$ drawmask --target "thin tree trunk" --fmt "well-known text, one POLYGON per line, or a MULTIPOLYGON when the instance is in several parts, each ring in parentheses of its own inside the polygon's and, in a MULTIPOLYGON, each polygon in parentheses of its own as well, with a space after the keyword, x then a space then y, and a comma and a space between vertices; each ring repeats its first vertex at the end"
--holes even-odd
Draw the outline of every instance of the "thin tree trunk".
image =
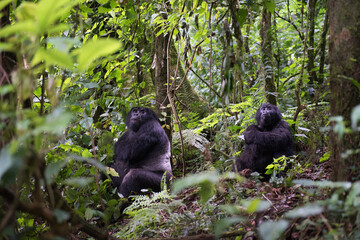
POLYGON ((314 71, 315 63, 314 65, 315 57, 315 52, 314 50, 315 46, 314 42, 315 24, 315 18, 316 18, 315 14, 316 4, 317 0, 309 0, 309 10, 308 8, 309 13, 309 17, 308 21, 309 25, 309 42, 307 50, 308 50, 308 59, 307 70, 309 74, 309 79, 311 84, 317 82, 317 78, 316 71, 314 71))
MULTIPOLYGON (((250 56, 249 39, 251 27, 252 25, 253 15, 254 14, 250 13, 248 18, 247 21, 246 28, 245 26, 246 34, 244 36, 244 48, 245 52, 249 54, 250 56)), ((250 7, 248 7, 248 11, 250 12, 250 7)))
POLYGON ((240 7, 238 5, 236 0, 228 0, 231 15, 232 21, 232 26, 234 33, 234 35, 237 41, 237 47, 236 47, 234 72, 235 84, 234 91, 234 101, 237 102, 241 102, 243 97, 243 79, 240 71, 241 67, 239 63, 241 63, 243 52, 243 38, 240 24, 237 20, 237 12, 240 7), (238 97, 236 97, 236 93, 238 93, 238 97))
POLYGON ((263 6, 260 33, 262 41, 261 44, 262 60, 264 69, 265 91, 266 100, 270 103, 276 105, 276 97, 275 95, 276 89, 274 81, 274 67, 273 60, 272 45, 272 41, 273 35, 272 37, 271 22, 271 13, 263 6))
MULTIPOLYGON (((11 73, 15 70, 17 65, 16 56, 14 53, 0 51, 0 86, 12 84, 11 73)), ((6 127, 0 130, 0 150, 11 140, 15 132, 15 116, 8 114, 9 117, 4 119, 3 120, 6 125, 6 127)), ((7 113, 15 112, 16 108, 17 101, 16 96, 16 91, 15 91, 4 94, 0 94, 0 112, 7 113)), ((10 8, 11 7, 7 6, 1 10, 0 15, 0 29, 5 26, 10 24, 10 8)), ((4 39, 0 39, 0 43, 5 41, 4 39)))
POLYGON ((319 72, 318 83, 321 84, 323 83, 324 77, 325 58, 326 50, 326 41, 328 29, 328 21, 329 23, 328 16, 328 10, 327 8, 325 15, 324 21, 322 35, 321 33, 320 55, 319 72))
MULTIPOLYGON (((356 85, 360 84, 360 28, 359 24, 360 20, 360 0, 329 0, 328 5, 330 25, 329 55, 330 71, 330 85, 331 97, 330 101, 331 107, 331 116, 343 116, 346 124, 351 121, 350 116, 352 109, 360 103, 360 90, 356 85)), ((338 139, 336 134, 332 133, 330 137, 330 144, 332 148, 333 180, 341 181, 346 180, 354 181, 360 179, 360 153, 354 153, 345 157, 343 154, 349 150, 354 150, 359 149, 360 143, 360 136, 358 132, 355 134, 345 133, 341 139, 338 139)))

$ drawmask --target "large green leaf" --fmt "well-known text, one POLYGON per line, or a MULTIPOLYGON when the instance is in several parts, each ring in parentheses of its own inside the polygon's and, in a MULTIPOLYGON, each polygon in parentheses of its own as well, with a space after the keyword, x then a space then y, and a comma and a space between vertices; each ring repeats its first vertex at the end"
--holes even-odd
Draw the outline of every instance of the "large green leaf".
POLYGON ((263 222, 259 227, 258 229, 261 239, 266 240, 276 240, 281 239, 281 237, 282 235, 289 225, 288 221, 284 220, 274 221, 269 221, 263 222))
POLYGON ((105 57, 108 55, 112 54, 117 51, 121 47, 121 43, 117 40, 113 39, 101 39, 97 40, 90 40, 84 44, 81 48, 76 51, 77 54, 78 52, 78 68, 81 72, 87 69, 93 61, 101 57, 105 57))
POLYGON ((9 149, 7 148, 3 148, 0 153, 0 163, 2 167, 0 169, 0 180, 2 176, 8 169, 10 169, 11 168, 13 163, 11 154, 9 153, 9 149))
POLYGON ((62 160, 58 160, 60 161, 50 163, 46 166, 45 175, 46 180, 48 184, 51 184, 53 181, 58 175, 58 174, 63 167, 67 164, 67 162, 62 160))
POLYGON ((234 217, 230 217, 222 219, 218 221, 217 222, 215 226, 215 233, 216 239, 219 239, 222 233, 228 228, 233 225, 244 221, 245 219, 244 217, 232 216, 234 217))
POLYGON ((68 15, 70 11, 78 2, 79 1, 69 0, 41 0, 37 5, 36 11, 37 21, 38 26, 41 33, 47 31, 50 27, 52 25, 58 20, 64 18, 68 15))
POLYGON ((4 8, 6 6, 11 2, 13 1, 11 0, 1 0, 0 3, 0 10, 4 8))
POLYGON ((242 27, 244 23, 245 23, 248 16, 248 10, 244 8, 240 9, 239 9, 236 14, 237 21, 238 21, 241 27, 242 27))
POLYGON ((67 179, 63 182, 66 182, 64 183, 71 186, 80 187, 84 187, 88 185, 92 182, 94 182, 94 178, 92 177, 87 178, 85 177, 72 177, 74 178, 67 179))
POLYGON ((16 10, 16 17, 18 21, 15 24, 8 27, 4 30, 0 31, 0 35, 9 35, 13 33, 22 33, 20 32, 33 33, 39 35, 46 33, 51 33, 61 31, 68 28, 68 26, 63 24, 55 24, 60 20, 65 18, 69 15, 70 11, 79 1, 77 0, 42 0, 37 3, 27 2, 23 2, 16 10))
POLYGON ((288 218, 306 218, 310 216, 314 216, 319 214, 323 212, 323 208, 317 204, 308 204, 308 205, 300 207, 298 207, 286 213, 285 216, 288 218))
POLYGON ((36 33, 36 28, 33 23, 32 21, 22 21, 24 22, 19 22, 12 25, 8 25, 0 29, 0 37, 6 37, 17 33, 28 32, 32 33, 36 33))
POLYGON ((66 53, 59 51, 56 49, 49 49, 47 50, 40 48, 36 53, 32 61, 32 65, 35 65, 42 61, 44 61, 45 62, 47 66, 52 65, 57 65, 68 69, 72 69, 74 65, 73 61, 70 55, 66 53))
POLYGON ((62 52, 68 53, 72 47, 73 48, 75 46, 80 45, 80 41, 79 40, 75 38, 61 37, 49 37, 46 42, 52 45, 58 50, 62 52))
POLYGON ((189 175, 182 179, 176 180, 172 186, 172 190, 174 194, 175 194, 188 187, 200 184, 204 182, 207 184, 216 183, 219 179, 220 177, 218 173, 213 171, 208 171, 210 172, 204 172, 202 173, 189 175))
POLYGON ((61 108, 56 108, 52 113, 46 116, 46 119, 44 123, 34 129, 32 132, 35 135, 43 134, 44 132, 48 133, 57 134, 62 134, 65 128, 67 127, 71 120, 73 116, 72 115, 61 108))

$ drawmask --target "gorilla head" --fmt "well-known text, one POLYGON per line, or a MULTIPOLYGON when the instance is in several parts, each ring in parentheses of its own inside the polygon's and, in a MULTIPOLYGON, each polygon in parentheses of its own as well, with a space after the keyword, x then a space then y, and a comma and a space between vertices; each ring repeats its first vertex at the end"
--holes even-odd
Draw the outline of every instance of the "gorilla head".
POLYGON ((131 111, 127 114, 126 119, 126 126, 134 132, 137 132, 141 126, 145 123, 150 120, 158 120, 158 119, 156 115, 151 109, 147 108, 137 107, 135 107, 131 109, 131 111))
POLYGON ((266 103, 262 105, 261 105, 259 109, 257 110, 255 118, 258 124, 258 128, 265 130, 269 130, 275 126, 276 126, 279 121, 281 120, 282 116, 282 115, 279 109, 275 106, 271 104, 267 103, 266 103))

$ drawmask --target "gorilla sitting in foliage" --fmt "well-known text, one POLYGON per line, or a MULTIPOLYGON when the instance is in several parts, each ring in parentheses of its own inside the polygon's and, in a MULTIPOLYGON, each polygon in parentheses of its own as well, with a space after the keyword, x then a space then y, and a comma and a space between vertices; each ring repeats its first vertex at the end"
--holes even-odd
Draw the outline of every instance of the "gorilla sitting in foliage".
POLYGON ((281 120, 282 115, 279 109, 274 105, 266 103, 266 104, 261 105, 256 114, 257 125, 250 125, 245 132, 245 147, 243 151, 233 167, 233 171, 240 171, 246 169, 250 169, 251 171, 260 173, 266 180, 270 179, 264 175, 267 165, 271 164, 274 158, 277 158, 283 155, 290 156, 294 154, 293 147, 293 138, 288 125, 285 121, 281 120))
POLYGON ((170 142, 155 113, 150 108, 135 107, 126 115, 126 125, 128 129, 115 144, 115 153, 113 158, 114 162, 111 166, 117 172, 119 176, 110 176, 114 185, 118 188, 118 192, 127 198, 132 193, 139 193, 141 189, 151 188, 154 191, 161 191, 161 179, 165 173, 168 182, 172 173, 170 158, 170 142))

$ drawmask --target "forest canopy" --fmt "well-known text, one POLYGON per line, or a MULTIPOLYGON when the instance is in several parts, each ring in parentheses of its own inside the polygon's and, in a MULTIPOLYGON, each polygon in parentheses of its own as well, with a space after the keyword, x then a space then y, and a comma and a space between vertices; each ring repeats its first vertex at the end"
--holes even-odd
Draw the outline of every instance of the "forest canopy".
MULTIPOLYGON (((360 0, 172 0, 166 1, 116 0, 0 0, 0 165, 0 239, 139 239, 144 238, 185 239, 360 239, 360 73, 360 0), (126 115, 131 109, 138 106, 153 109, 170 142, 172 177, 170 183, 163 181, 160 193, 145 189, 139 194, 122 197, 110 179, 102 176, 112 174, 108 167, 114 160, 114 144, 127 132, 126 115), (275 157, 262 174, 246 170, 233 172, 234 164, 246 148, 246 129, 257 124, 255 118, 258 108, 265 103, 271 103, 281 111, 284 129, 288 126, 294 141, 294 156, 275 157)), ((260 128, 258 136, 267 130, 260 128)))

